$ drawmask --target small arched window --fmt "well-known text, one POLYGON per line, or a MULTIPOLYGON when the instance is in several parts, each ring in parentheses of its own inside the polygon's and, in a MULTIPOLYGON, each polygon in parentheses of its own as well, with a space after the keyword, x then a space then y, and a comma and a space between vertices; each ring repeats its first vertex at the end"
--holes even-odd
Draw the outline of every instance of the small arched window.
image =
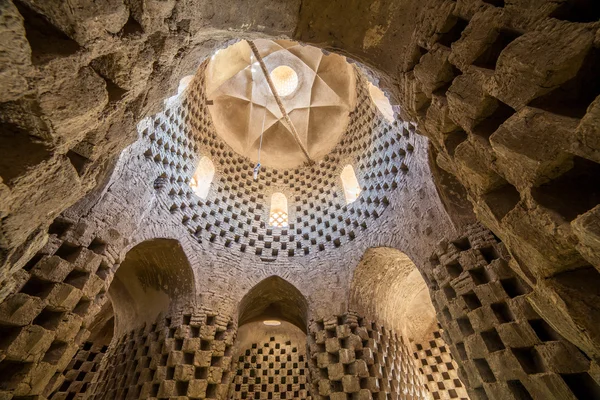
POLYGON ((269 226, 278 227, 288 227, 288 208, 287 199, 285 195, 281 193, 274 193, 271 198, 271 202, 269 222, 269 226))
POLYGON ((200 198, 205 199, 208 195, 215 171, 214 166, 210 159, 207 157, 202 157, 199 161, 195 172, 191 180, 190 186, 193 190, 200 198))
POLYGON ((346 202, 347 205, 355 201, 358 197, 361 191, 360 187, 353 168, 351 165, 346 165, 342 171, 341 176, 346 202))

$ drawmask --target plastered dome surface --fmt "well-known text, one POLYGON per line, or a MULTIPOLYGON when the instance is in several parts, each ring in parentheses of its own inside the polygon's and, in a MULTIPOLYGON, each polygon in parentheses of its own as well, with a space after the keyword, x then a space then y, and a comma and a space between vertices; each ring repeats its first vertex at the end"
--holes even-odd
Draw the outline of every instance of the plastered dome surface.
MULTIPOLYGON (((236 152, 254 161, 258 161, 258 150, 261 146, 260 162, 264 165, 279 168, 292 168, 308 161, 301 148, 294 139, 291 129, 287 124, 271 91, 263 72, 248 43, 242 41, 216 53, 212 58, 206 71, 206 91, 208 100, 213 102, 209 108, 216 131, 236 152)), ((255 44, 264 62, 282 103, 292 122, 301 142, 312 160, 318 160, 330 152, 344 133, 349 121, 349 115, 356 103, 355 72, 342 55, 324 55, 320 49, 284 40, 255 40, 255 44)))

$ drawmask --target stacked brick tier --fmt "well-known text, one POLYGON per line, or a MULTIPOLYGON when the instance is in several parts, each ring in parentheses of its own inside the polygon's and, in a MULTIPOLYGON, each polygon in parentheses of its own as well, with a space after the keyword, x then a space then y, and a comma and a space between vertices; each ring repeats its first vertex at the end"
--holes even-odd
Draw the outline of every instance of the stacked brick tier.
POLYGON ((64 372, 64 379, 58 389, 48 397, 53 400, 70 400, 75 398, 79 394, 86 394, 92 383, 96 378, 97 373, 108 348, 108 346, 95 344, 91 342, 85 342, 71 361, 64 372))
POLYGON ((532 289, 508 267, 509 256, 503 244, 489 231, 478 225, 470 226, 468 235, 451 242, 442 243, 431 260, 431 272, 427 274, 439 321, 444 328, 443 336, 458 359, 460 377, 467 387, 472 400, 541 399, 591 399, 600 396, 600 377, 598 366, 573 344, 563 338, 543 319, 534 311, 527 298, 532 289))
POLYGON ((444 400, 451 399, 470 400, 466 389, 458 376, 458 366, 452 355, 448 346, 442 337, 443 329, 439 329, 433 332, 433 337, 431 340, 418 343, 411 343, 414 356, 418 367, 434 400, 444 400))
MULTIPOLYGON (((423 12, 414 35, 414 56, 410 69, 401 75, 401 107, 418 125, 418 133, 430 138, 432 145, 432 164, 454 176, 467 191, 460 201, 470 200, 479 220, 501 238, 514 257, 511 267, 533 287, 535 294, 529 298, 541 314, 596 361, 600 360, 600 314, 595 306, 600 298, 600 249, 597 226, 600 210, 600 82, 597 72, 600 68, 599 10, 597 2, 576 0, 527 2, 496 0, 438 0, 423 12)), ((445 188, 440 187, 450 198, 457 193, 452 186, 445 188)))
POLYGON ((309 372, 306 356, 306 348, 290 341, 281 342, 272 336, 268 342, 252 344, 250 348, 244 351, 232 368, 235 375, 230 391, 230 399, 278 399, 311 400, 308 378, 309 372))
POLYGON ((309 347, 311 358, 313 390, 315 398, 336 400, 357 399, 361 400, 374 399, 414 400, 428 399, 429 395, 409 350, 403 342, 391 331, 358 317, 351 313, 329 319, 313 322, 310 326, 309 347))
POLYGON ((106 299, 105 293, 112 278, 113 255, 105 254, 105 244, 97 238, 88 243, 77 242, 72 224, 58 218, 49 228, 50 238, 44 247, 20 270, 15 273, 16 288, 0 305, 0 375, 2 379, 0 386, 0 395, 17 396, 49 394, 64 383, 65 377, 62 372, 71 363, 73 358, 90 334, 87 327, 106 299))
POLYGON ((209 312, 200 312, 192 314, 185 314, 170 318, 159 318, 155 323, 131 332, 113 342, 100 371, 98 380, 91 392, 95 399, 167 399, 175 397, 195 399, 222 399, 226 396, 230 382, 231 352, 235 334, 233 324, 227 319, 209 312))

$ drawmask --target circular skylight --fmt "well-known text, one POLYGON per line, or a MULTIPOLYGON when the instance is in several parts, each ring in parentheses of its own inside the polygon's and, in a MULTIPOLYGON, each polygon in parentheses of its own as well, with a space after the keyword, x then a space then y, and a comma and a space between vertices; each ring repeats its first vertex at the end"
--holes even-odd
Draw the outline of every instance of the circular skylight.
POLYGON ((271 79, 277 91, 279 96, 285 97, 293 93, 296 89, 298 85, 298 76, 295 71, 291 68, 287 66, 279 66, 272 70, 270 74, 271 79))

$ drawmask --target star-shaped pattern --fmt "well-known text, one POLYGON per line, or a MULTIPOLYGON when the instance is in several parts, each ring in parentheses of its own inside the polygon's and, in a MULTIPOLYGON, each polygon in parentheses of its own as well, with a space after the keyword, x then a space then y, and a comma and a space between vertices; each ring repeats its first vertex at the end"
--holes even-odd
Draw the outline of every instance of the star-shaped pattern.
MULTIPOLYGON (((269 88, 267 81, 247 42, 241 41, 213 55, 206 71, 206 90, 208 98, 213 101, 210 111, 217 133, 238 153, 257 162, 262 134, 262 143, 260 160, 263 165, 281 168, 292 168, 307 161, 302 151, 294 139, 269 88)), ((298 85, 291 94, 281 97, 282 103, 311 159, 316 161, 331 151, 345 131, 349 120, 349 114, 356 105, 355 72, 342 56, 331 54, 326 56, 320 49, 310 46, 304 46, 292 41, 255 40, 255 44, 269 72, 280 66, 289 66, 298 75, 298 85)))

